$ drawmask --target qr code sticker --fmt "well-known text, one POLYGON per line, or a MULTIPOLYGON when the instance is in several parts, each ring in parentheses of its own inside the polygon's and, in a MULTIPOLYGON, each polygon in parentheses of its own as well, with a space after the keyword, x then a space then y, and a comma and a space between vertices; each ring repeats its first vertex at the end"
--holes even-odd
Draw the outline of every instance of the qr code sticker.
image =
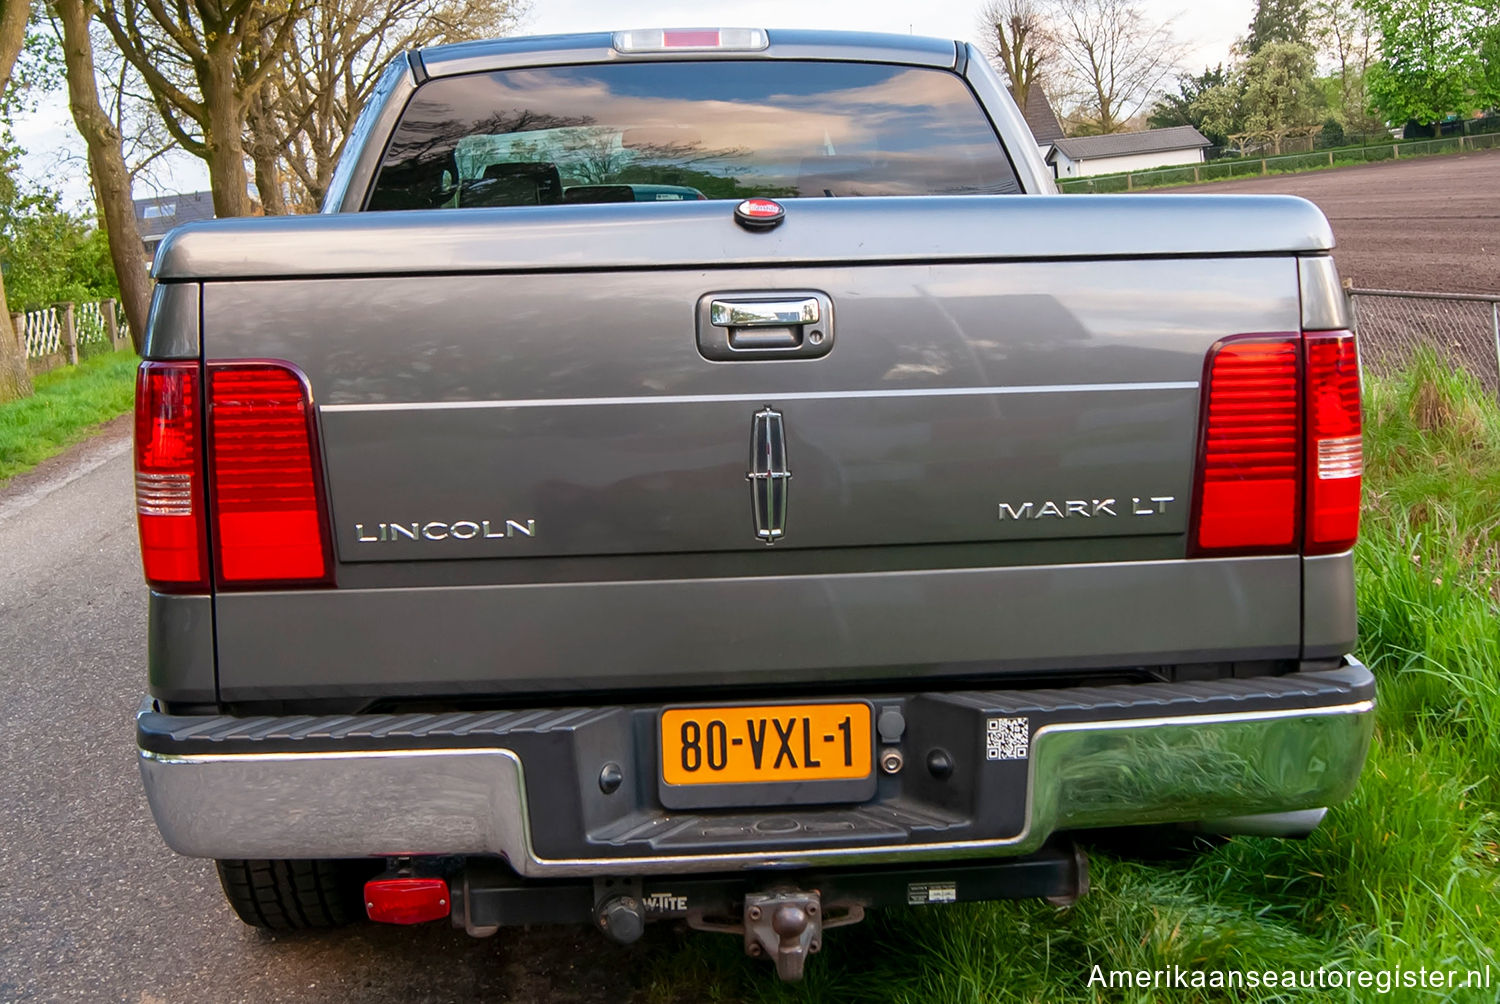
POLYGON ((986 735, 986 759, 991 761, 1000 760, 1023 760, 1028 758, 1029 740, 1028 718, 987 718, 986 735))

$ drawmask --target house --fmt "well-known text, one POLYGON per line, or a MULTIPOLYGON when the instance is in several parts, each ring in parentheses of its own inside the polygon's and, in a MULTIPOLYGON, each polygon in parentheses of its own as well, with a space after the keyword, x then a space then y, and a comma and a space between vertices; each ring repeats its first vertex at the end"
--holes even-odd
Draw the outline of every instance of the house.
POLYGON ((214 218, 214 212, 211 192, 205 191, 132 200, 145 255, 148 260, 152 259, 161 240, 169 230, 183 223, 214 218))
POLYGON ((1212 144, 1192 126, 1177 126, 1169 128, 1136 132, 1058 139, 1045 159, 1057 178, 1079 177, 1202 163, 1205 159, 1204 151, 1212 144))
POLYGON ((1040 86, 1033 83, 1028 92, 1022 114, 1038 145, 1044 160, 1050 155, 1054 144, 1065 137, 1059 122, 1048 100, 1040 86))

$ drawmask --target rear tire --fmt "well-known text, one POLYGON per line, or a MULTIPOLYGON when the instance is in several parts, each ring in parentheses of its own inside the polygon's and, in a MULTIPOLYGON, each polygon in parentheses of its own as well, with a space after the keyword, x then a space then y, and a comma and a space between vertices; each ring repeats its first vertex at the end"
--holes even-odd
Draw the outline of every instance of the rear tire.
POLYGON ((238 917, 250 926, 272 931, 334 928, 346 925, 363 917, 363 881, 376 869, 363 862, 342 860, 220 860, 215 863, 226 899, 238 917))

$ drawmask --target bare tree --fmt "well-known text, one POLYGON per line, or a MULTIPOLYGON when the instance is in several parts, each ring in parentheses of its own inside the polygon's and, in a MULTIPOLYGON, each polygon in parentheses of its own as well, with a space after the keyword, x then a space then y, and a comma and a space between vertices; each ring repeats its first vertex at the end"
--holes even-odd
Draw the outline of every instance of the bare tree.
POLYGON ((71 111, 76 125, 87 145, 90 174, 107 237, 112 263, 119 283, 122 303, 137 351, 141 348, 151 292, 132 200, 132 176, 124 160, 121 132, 101 103, 97 87, 90 26, 93 9, 88 0, 53 0, 52 7, 60 24, 71 111))
POLYGON ((215 211, 220 217, 246 215, 251 211, 243 136, 248 106, 266 79, 276 70, 298 24, 306 0, 176 0, 169 6, 166 0, 101 0, 100 18, 120 50, 144 80, 170 134, 185 149, 207 162, 215 211))
MULTIPOLYGON (((11 321, 5 295, 3 276, 0 276, 0 402, 28 396, 32 393, 32 386, 24 354, 11 321)), ((30 0, 0 0, 0 95, 9 87, 16 62, 25 43, 27 23, 30 15, 30 0)))
POLYGON ((248 107, 248 144, 267 213, 286 203, 285 184, 294 206, 303 211, 315 211, 323 198, 355 117, 370 97, 385 64, 404 49, 500 35, 514 29, 526 11, 525 0, 320 0, 297 18, 292 44, 284 48, 262 94, 248 107))
POLYGON ((1043 9, 1044 0, 990 0, 980 13, 980 27, 985 51, 1007 75, 1015 101, 1024 111, 1032 87, 1039 84, 1048 64, 1056 53, 1050 25, 1043 9))
POLYGON ((1121 131, 1145 106, 1178 68, 1185 51, 1172 34, 1170 23, 1155 23, 1146 16, 1142 0, 1047 0, 1057 46, 1056 73, 1077 106, 1078 117, 1088 130, 1102 134, 1121 131))

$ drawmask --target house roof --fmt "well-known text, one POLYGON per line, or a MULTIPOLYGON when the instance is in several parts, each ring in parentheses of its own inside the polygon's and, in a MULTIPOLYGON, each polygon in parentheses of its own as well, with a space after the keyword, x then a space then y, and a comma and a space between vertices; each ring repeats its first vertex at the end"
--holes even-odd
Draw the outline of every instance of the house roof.
POLYGON ((182 194, 168 195, 133 200, 135 215, 142 239, 149 240, 161 237, 171 229, 183 223, 214 218, 214 212, 211 193, 205 191, 182 194))
POLYGON ((1028 91, 1025 106, 1022 110, 1025 120, 1039 146, 1046 146, 1064 138, 1064 133, 1054 112, 1041 87, 1034 82, 1028 91))
POLYGON ((1059 139, 1054 143, 1056 151, 1075 161, 1179 150, 1205 148, 1213 144, 1192 126, 1177 126, 1168 128, 1135 132, 1059 139))

